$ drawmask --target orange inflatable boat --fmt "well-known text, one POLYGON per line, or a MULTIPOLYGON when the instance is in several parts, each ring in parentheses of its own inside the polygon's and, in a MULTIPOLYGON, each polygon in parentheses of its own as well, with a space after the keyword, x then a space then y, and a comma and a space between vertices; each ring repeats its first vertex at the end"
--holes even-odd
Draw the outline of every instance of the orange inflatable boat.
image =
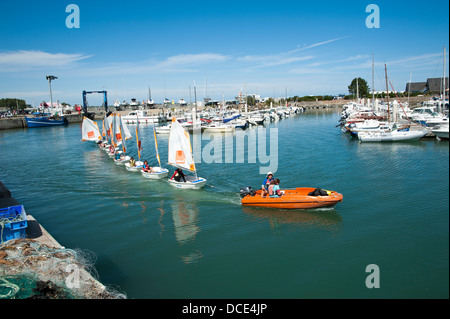
POLYGON ((249 193, 241 192, 242 197, 241 201, 242 205, 247 206, 269 207, 273 208, 290 209, 308 209, 324 207, 332 207, 343 200, 343 195, 334 191, 327 191, 327 196, 309 196, 308 194, 314 191, 317 188, 303 187, 304 188, 289 189, 285 189, 285 194, 277 198, 272 198, 268 196, 262 197, 261 194, 261 190, 254 191, 250 189, 249 193))

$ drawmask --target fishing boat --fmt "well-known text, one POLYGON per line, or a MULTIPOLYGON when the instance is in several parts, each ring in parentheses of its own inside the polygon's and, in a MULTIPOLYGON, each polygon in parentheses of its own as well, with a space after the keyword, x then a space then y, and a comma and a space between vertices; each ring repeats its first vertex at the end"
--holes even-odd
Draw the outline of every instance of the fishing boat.
POLYGON ((194 174, 194 176, 185 175, 185 181, 177 181, 173 179, 168 180, 169 184, 174 187, 184 189, 201 189, 206 184, 206 179, 197 176, 196 168, 193 156, 189 133, 185 131, 185 130, 177 120, 173 117, 169 136, 168 153, 168 164, 175 167, 186 170, 194 174))
POLYGON ((86 117, 84 117, 82 123, 82 141, 91 141, 98 142, 102 140, 102 136, 97 123, 93 121, 86 117))
POLYGON ((334 191, 327 191, 327 196, 312 196, 308 195, 317 188, 305 187, 284 190, 284 195, 275 198, 267 196, 263 197, 261 194, 262 190, 253 191, 243 194, 245 195, 241 200, 241 204, 244 206, 251 206, 284 209, 310 209, 328 207, 332 207, 343 200, 343 195, 334 191))
POLYGON ((169 172, 167 169, 161 167, 161 163, 158 148, 157 137, 155 127, 155 125, 153 125, 153 129, 155 144, 155 152, 157 160, 160 166, 156 167, 152 167, 151 171, 149 172, 142 169, 141 170, 142 175, 146 178, 151 179, 161 179, 166 178, 169 172))
POLYGON ((66 117, 62 117, 59 119, 57 119, 51 115, 39 113, 35 113, 33 117, 25 117, 25 118, 28 128, 42 127, 57 126, 68 125, 68 121, 66 117))

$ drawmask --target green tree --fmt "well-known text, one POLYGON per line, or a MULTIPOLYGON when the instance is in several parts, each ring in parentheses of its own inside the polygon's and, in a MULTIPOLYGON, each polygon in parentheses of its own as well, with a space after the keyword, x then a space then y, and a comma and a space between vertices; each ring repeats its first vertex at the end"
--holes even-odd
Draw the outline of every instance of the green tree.
POLYGON ((21 99, 13 98, 3 98, 1 99, 0 100, 0 108, 8 108, 12 110, 18 110, 23 109, 27 107, 26 101, 21 99))
POLYGON ((255 103, 255 98, 252 96, 248 96, 246 97, 247 103, 249 106, 253 106, 257 103, 255 103))
POLYGON ((351 83, 348 87, 349 93, 355 97, 356 97, 357 93, 357 90, 359 93, 359 97, 363 97, 363 98, 371 96, 369 87, 366 80, 363 79, 359 77, 358 78, 354 78, 351 83))

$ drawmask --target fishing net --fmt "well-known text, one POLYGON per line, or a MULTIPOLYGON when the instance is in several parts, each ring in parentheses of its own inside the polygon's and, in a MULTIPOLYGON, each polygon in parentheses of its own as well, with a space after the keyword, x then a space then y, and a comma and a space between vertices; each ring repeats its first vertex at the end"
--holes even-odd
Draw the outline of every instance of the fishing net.
POLYGON ((98 275, 94 267, 96 256, 92 252, 62 248, 51 248, 32 239, 13 239, 0 244, 0 298, 17 299, 23 299, 28 298, 37 299, 123 299, 127 296, 111 287, 107 287, 97 281, 98 275))

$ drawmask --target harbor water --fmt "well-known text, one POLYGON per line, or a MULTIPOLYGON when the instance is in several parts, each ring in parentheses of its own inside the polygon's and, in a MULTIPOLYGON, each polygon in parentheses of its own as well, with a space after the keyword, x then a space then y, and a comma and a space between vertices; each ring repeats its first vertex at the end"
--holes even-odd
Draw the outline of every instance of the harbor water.
MULTIPOLYGON (((449 142, 430 138, 408 143, 360 143, 338 129, 339 112, 312 111, 266 126, 267 136, 277 137, 277 168, 274 175, 281 180, 280 188, 317 187, 342 193, 345 198, 333 208, 292 211, 241 207, 239 189, 246 186, 259 188, 264 178, 260 171, 267 163, 249 161, 247 153, 243 163, 215 162, 197 164, 198 175, 207 179, 207 185, 201 190, 180 190, 172 187, 165 181, 152 181, 115 163, 93 143, 81 141, 81 123, 68 126, 0 131, 0 181, 11 190, 14 197, 65 247, 92 251, 98 257, 95 265, 102 283, 116 287, 130 298, 386 298, 449 298, 449 142), (365 271, 368 265, 376 265, 379 270, 379 288, 367 288, 366 279, 373 274, 365 271)), ((156 165, 152 126, 140 125, 143 149, 141 157, 156 165)), ((173 168, 166 165, 168 136, 158 135, 161 162, 173 173, 173 168)), ((130 155, 137 156, 135 138, 127 142, 130 155)), ((223 159, 230 146, 223 144, 223 159)))

